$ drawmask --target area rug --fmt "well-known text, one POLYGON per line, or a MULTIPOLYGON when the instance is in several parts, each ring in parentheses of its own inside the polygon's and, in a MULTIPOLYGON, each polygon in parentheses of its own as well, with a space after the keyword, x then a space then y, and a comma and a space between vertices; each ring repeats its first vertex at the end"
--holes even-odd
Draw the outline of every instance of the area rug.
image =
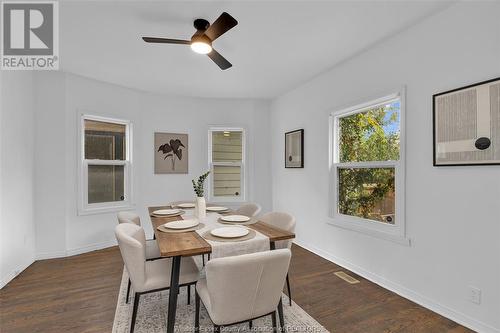
MULTIPOLYGON (((141 297, 136 320, 135 332, 140 333, 155 333, 166 332, 166 326, 169 290, 143 295, 141 297)), ((283 303, 285 322, 287 332, 329 332, 295 303, 290 307, 287 296, 283 293, 283 303)), ((131 293, 129 304, 125 303, 128 278, 127 270, 124 270, 117 304, 113 326, 113 333, 128 333, 130 329, 130 324, 133 306, 133 293, 131 293)), ((187 305, 187 291, 185 287, 181 288, 178 298, 175 332, 194 332, 195 307, 193 285, 191 296, 191 304, 187 305)), ((255 320, 252 329, 246 324, 224 327, 221 332, 272 332, 271 319, 269 315, 267 317, 255 320)), ((213 332, 213 325, 202 303, 201 305, 200 318, 200 332, 213 332)))

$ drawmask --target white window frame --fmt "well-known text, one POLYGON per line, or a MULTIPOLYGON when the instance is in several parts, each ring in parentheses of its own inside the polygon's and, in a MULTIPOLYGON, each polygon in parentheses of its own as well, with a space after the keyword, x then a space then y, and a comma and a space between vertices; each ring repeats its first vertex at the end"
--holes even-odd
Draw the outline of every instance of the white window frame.
POLYGON ((215 127, 210 127, 208 131, 208 165, 210 172, 208 188, 209 201, 223 203, 225 202, 230 203, 239 203, 246 202, 247 195, 246 190, 247 177, 246 172, 246 132, 245 128, 239 127, 222 127, 219 126, 215 127), (242 162, 214 162, 212 159, 212 133, 222 131, 242 131, 242 162), (241 192, 240 196, 215 196, 214 193, 213 179, 214 171, 214 166, 236 166, 240 167, 241 173, 240 180, 241 192))
POLYGON ((330 112, 329 123, 330 130, 329 141, 330 207, 329 217, 331 218, 328 223, 342 228, 351 230, 390 240, 405 245, 409 245, 409 240, 406 236, 405 201, 405 149, 406 145, 405 118, 405 89, 403 87, 395 93, 363 103, 336 111, 330 112), (374 107, 390 103, 399 99, 400 101, 400 158, 396 161, 343 162, 345 163, 339 163, 339 119, 354 114, 366 111, 374 107), (391 224, 359 217, 342 214, 338 212, 338 191, 339 187, 338 180, 338 169, 349 168, 378 168, 380 167, 393 167, 395 170, 395 224, 391 224))
POLYGON ((132 169, 133 165, 132 160, 132 123, 128 120, 105 117, 86 114, 81 114, 79 121, 79 147, 78 151, 79 181, 79 190, 78 215, 85 215, 114 212, 122 210, 130 209, 134 207, 132 193, 132 169), (90 120, 118 124, 126 126, 126 156, 125 160, 113 160, 85 159, 85 120, 90 120), (125 200, 113 202, 96 203, 88 204, 88 165, 124 165, 124 194, 125 200))

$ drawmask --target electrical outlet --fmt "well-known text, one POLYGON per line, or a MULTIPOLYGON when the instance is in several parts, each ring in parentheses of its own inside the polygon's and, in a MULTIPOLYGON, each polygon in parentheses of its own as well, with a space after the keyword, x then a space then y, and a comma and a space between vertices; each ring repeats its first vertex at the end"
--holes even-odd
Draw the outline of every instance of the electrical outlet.
POLYGON ((470 286, 469 289, 469 299, 472 303, 479 304, 481 303, 481 290, 478 288, 470 286))

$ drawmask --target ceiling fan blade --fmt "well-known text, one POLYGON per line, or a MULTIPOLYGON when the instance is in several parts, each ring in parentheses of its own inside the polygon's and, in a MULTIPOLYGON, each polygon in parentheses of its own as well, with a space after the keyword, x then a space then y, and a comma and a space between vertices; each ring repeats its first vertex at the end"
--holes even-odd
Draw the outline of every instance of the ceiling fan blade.
POLYGON ((233 66, 232 65, 232 64, 216 51, 213 48, 211 52, 207 54, 209 58, 213 60, 222 70, 225 70, 233 66))
POLYGON ((223 12, 211 26, 205 31, 205 35, 209 37, 213 41, 232 28, 238 24, 237 20, 227 13, 223 12))
POLYGON ((142 37, 142 38, 145 42, 152 43, 158 43, 177 44, 183 44, 187 45, 191 44, 191 41, 187 40, 171 39, 166 38, 146 37, 142 37))

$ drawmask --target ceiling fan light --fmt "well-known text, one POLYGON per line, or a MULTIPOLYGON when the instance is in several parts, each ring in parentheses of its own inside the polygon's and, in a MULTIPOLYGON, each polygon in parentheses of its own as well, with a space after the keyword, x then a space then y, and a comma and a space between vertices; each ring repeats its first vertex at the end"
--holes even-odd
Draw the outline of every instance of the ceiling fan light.
POLYGON ((198 42, 195 42, 191 43, 191 49, 195 52, 201 54, 207 54, 211 52, 212 50, 212 49, 211 45, 206 43, 197 41, 198 42))

